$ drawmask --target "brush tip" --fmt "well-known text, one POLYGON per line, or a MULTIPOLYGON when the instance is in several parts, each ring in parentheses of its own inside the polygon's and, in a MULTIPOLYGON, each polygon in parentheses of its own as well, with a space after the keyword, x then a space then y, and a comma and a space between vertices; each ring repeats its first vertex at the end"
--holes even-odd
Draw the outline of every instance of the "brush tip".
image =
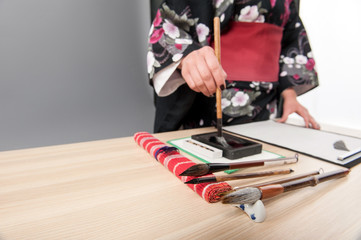
POLYGON ((228 148, 226 147, 230 147, 230 146, 227 141, 226 141, 224 137, 220 136, 222 137, 216 137, 218 142, 222 145, 222 146, 228 148))
POLYGON ((181 176, 200 176, 205 175, 209 173, 209 166, 206 164, 197 164, 190 167, 180 174, 178 175, 181 176))
POLYGON ((197 179, 194 179, 190 180, 186 182, 183 183, 187 184, 197 184, 198 183, 197 179))
POLYGON ((225 204, 252 204, 257 201, 261 199, 262 195, 261 191, 257 188, 248 187, 230 193, 226 195, 222 198, 222 203, 225 204))

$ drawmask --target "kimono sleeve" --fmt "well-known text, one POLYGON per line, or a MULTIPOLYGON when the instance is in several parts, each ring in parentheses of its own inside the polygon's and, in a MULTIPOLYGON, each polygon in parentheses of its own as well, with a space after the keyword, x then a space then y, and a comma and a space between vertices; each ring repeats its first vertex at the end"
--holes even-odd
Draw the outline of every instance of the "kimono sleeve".
MULTIPOLYGON (((213 9, 212 4, 205 4, 203 10, 190 1, 176 0, 163 1, 163 2, 157 12, 150 29, 148 40, 147 65, 148 75, 151 85, 152 81, 153 75, 161 70, 178 61, 191 52, 209 44, 208 39, 210 35, 210 27, 208 19, 213 18, 213 9), (204 22, 198 15, 196 10, 206 12, 202 15, 209 15, 204 22)), ((212 2, 210 1, 194 1, 197 2, 212 2)))
POLYGON ((288 22, 285 24, 282 42, 282 47, 280 59, 280 65, 279 88, 280 92, 290 87, 293 87, 297 94, 300 95, 318 86, 318 80, 317 73, 315 69, 315 63, 309 42, 306 31, 293 1, 292 2, 289 9, 290 11, 288 22))

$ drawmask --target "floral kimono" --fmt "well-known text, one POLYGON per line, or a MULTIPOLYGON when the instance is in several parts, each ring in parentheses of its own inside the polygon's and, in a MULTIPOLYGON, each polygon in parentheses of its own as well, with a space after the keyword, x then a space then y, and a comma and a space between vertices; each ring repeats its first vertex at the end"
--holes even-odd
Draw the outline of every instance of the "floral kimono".
MULTIPOLYGON (((275 75, 271 81, 251 77, 243 79, 227 79, 226 88, 222 93, 223 124, 228 125, 268 119, 276 116, 278 103, 282 91, 291 87, 300 95, 318 86, 318 82, 315 64, 305 29, 299 17, 295 4, 293 0, 195 0, 191 1, 175 0, 169 0, 162 3, 152 24, 149 35, 149 45, 147 59, 150 84, 153 84, 153 77, 163 70, 168 68, 178 62, 190 52, 212 44, 213 24, 213 17, 220 16, 222 37, 232 29, 231 25, 238 22, 253 24, 245 26, 260 26, 265 25, 277 27, 280 31, 279 46, 276 59, 272 68, 275 75)), ((189 90, 187 86, 182 86, 168 96, 162 97, 156 96, 156 115, 155 132, 162 131, 177 130, 182 124, 184 128, 207 126, 214 124, 215 116, 215 100, 189 90), (172 127, 161 127, 164 122, 175 122, 172 127)), ((256 42, 254 37, 234 42, 234 46, 251 50, 261 48, 262 40, 256 42)), ((267 69, 267 64, 259 64, 254 66, 258 68, 257 72, 262 73, 262 69, 267 69)), ((241 67, 248 62, 245 58, 238 66, 241 67)), ((269 51, 263 49, 264 54, 269 51)))

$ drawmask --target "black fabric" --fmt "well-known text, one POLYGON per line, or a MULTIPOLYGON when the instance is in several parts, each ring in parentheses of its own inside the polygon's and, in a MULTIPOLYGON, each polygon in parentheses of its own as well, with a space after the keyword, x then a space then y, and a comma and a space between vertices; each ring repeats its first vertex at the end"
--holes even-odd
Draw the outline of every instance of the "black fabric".
POLYGON ((175 92, 168 96, 164 97, 160 97, 155 94, 154 95, 156 110, 154 129, 154 133, 178 130, 182 127, 186 129, 198 127, 203 127, 215 125, 216 114, 215 113, 215 97, 207 97, 202 94, 192 91, 186 84, 182 84, 175 92), (214 111, 210 111, 210 109, 214 109, 214 111))
MULTIPOLYGON (((185 83, 173 93, 165 97, 160 97, 154 93, 154 102, 156 107, 156 111, 154 125, 154 133, 164 132, 177 130, 181 128, 186 129, 203 127, 216 126, 216 97, 207 97, 202 94, 192 91, 185 83)), ((253 111, 254 115, 248 115, 236 117, 230 117, 222 113, 223 126, 247 123, 258 121, 268 120, 270 116, 270 112, 266 106, 268 102, 275 101, 276 93, 258 97, 255 101, 259 106, 265 106, 263 107, 258 107, 253 111)))

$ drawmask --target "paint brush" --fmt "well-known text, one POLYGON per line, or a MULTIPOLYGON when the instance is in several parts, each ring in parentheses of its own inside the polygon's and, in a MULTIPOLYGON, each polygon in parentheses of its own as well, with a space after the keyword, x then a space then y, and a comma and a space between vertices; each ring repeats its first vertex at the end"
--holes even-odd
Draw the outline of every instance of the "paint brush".
POLYGON ((263 182, 256 184, 247 185, 234 187, 233 190, 233 191, 244 188, 249 187, 258 187, 275 184, 279 184, 292 181, 303 178, 320 174, 320 171, 313 171, 311 172, 305 173, 283 178, 271 181, 263 182))
MULTIPOLYGON (((221 100, 222 96, 221 89, 217 86, 216 93, 216 105, 217 125, 217 134, 215 137, 216 141, 224 147, 229 147, 229 145, 223 136, 222 123, 222 115, 221 100)), ((220 36, 220 21, 219 17, 215 17, 214 20, 214 46, 215 54, 219 62, 220 64, 221 62, 221 57, 220 36)))
POLYGON ((219 196, 224 196, 233 192, 237 190, 249 187, 255 188, 263 186, 275 184, 279 184, 292 181, 303 178, 311 176, 320 174, 320 171, 313 171, 307 173, 295 175, 293 176, 275 180, 264 182, 254 184, 239 186, 234 187, 231 191, 225 192, 220 193, 219 196))
POLYGON ((234 180, 244 179, 261 177, 274 175, 289 174, 293 172, 295 172, 291 169, 287 169, 285 170, 278 170, 259 172, 252 173, 236 174, 228 175, 214 176, 195 178, 184 183, 187 184, 198 184, 203 183, 218 182, 234 180))
POLYGON ((294 163, 298 162, 298 154, 294 154, 296 155, 294 157, 282 158, 278 158, 262 160, 258 160, 248 161, 233 163, 215 163, 197 164, 190 167, 180 174, 180 176, 200 176, 205 175, 216 172, 222 171, 242 168, 262 166, 275 165, 281 165, 294 163))
POLYGON ((349 169, 338 169, 330 172, 304 178, 280 184, 276 184, 258 187, 258 188, 249 187, 238 190, 226 195, 222 199, 222 203, 227 204, 252 204, 256 201, 273 197, 285 192, 287 192, 305 187, 318 185, 318 184, 329 180, 343 177, 347 175, 350 171, 349 169))

